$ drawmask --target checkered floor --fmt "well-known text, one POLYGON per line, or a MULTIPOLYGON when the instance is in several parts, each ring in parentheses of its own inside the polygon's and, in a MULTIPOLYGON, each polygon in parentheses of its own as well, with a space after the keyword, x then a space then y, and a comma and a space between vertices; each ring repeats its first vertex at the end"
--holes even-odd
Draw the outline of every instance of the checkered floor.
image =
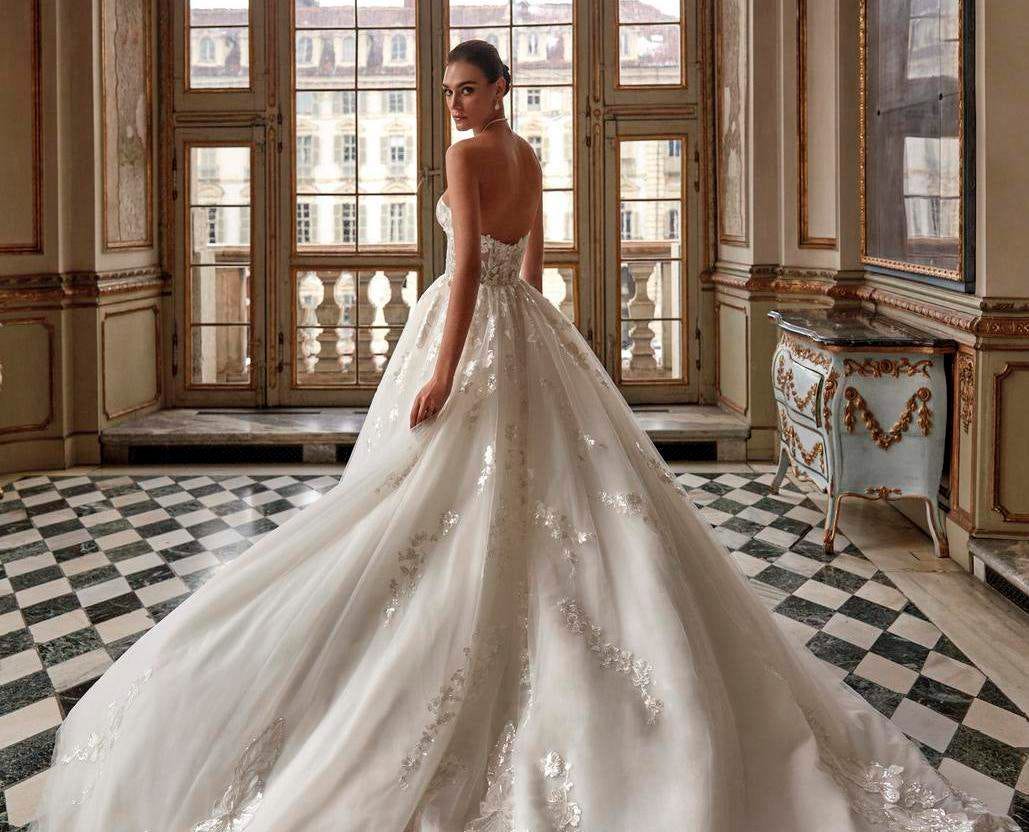
MULTIPOLYGON (((0 832, 13 832, 7 814, 30 799, 49 763, 57 725, 91 683, 142 634, 251 543, 336 484, 335 475, 190 475, 192 476, 40 476, 14 482, 0 507, 0 832)), ((1008 811, 1029 831, 1029 749, 1010 745, 1011 737, 1024 737, 1029 727, 1022 712, 854 546, 839 535, 834 556, 822 553, 819 509, 800 490, 788 485, 779 496, 767 493, 772 474, 686 474, 678 477, 782 625, 837 670, 837 674, 920 744, 927 757, 960 788, 982 797, 994 809, 1008 811)))

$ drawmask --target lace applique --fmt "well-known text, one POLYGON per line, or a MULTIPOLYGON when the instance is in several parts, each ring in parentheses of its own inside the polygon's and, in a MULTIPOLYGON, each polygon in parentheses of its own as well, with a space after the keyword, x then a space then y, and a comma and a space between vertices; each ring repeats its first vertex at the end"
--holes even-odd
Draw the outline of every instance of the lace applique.
POLYGON ((444 756, 429 782, 426 788, 424 799, 426 802, 439 791, 466 778, 468 773, 468 765, 452 752, 447 752, 444 756))
POLYGON ((485 682, 496 663, 497 658, 501 650, 502 641, 500 634, 505 629, 505 625, 494 625, 484 638, 484 642, 477 655, 469 680, 466 701, 475 701, 481 694, 485 682))
POLYGON ((648 524, 653 524, 652 519, 646 510, 642 496, 636 492, 612 493, 602 490, 597 494, 602 502, 609 507, 627 516, 637 516, 648 524))
POLYGON ((654 456, 641 444, 638 439, 634 443, 637 450, 643 458, 647 466, 664 482, 668 485, 672 486, 678 495, 683 497, 687 497, 687 492, 680 484, 675 474, 663 459, 654 456))
POLYGON ((537 501, 533 518, 534 523, 547 529, 551 538, 562 544, 562 556, 570 563, 570 577, 574 577, 578 556, 572 544, 581 545, 596 539, 593 532, 575 530, 565 514, 560 514, 554 509, 545 505, 542 501, 537 501))
POLYGON ((415 354, 415 350, 408 350, 401 360, 397 364, 392 374, 393 385, 402 386, 406 378, 406 372, 412 359, 415 354))
POLYGON ((477 488, 476 493, 481 495, 489 478, 493 474, 495 458, 495 446, 491 443, 486 446, 483 455, 483 460, 482 467, 477 482, 477 488))
POLYGON ((604 642, 602 628, 592 623, 577 601, 566 597, 560 600, 559 605, 566 627, 575 634, 583 635, 589 650, 600 658, 601 667, 606 669, 611 668, 628 676, 633 686, 639 689, 642 701, 647 712, 647 725, 654 725, 665 707, 663 701, 653 696, 650 689, 654 682, 652 665, 646 660, 636 657, 632 652, 620 648, 611 642, 604 642))
MULTIPOLYGON (((433 718, 423 730, 422 735, 412 751, 401 762, 401 774, 398 781, 401 789, 407 789, 410 785, 410 777, 420 769, 422 761, 429 754, 431 747, 436 740, 442 727, 449 723, 455 717, 455 712, 448 709, 448 704, 461 702, 461 693, 465 684, 465 667, 463 666, 453 672, 446 683, 442 686, 439 695, 431 699, 427 707, 433 718)), ((464 651, 466 656, 470 654, 470 647, 465 647, 464 651)))
POLYGON ((487 768, 487 787, 479 808, 479 815, 465 826, 464 832, 514 832, 513 806, 514 772, 512 761, 512 754, 516 731, 514 722, 509 720, 505 724, 494 746, 487 768))
POLYGON ((440 542, 459 521, 459 513, 449 510, 441 514, 437 532, 429 533, 423 531, 411 536, 409 546, 397 553, 401 576, 390 580, 391 599, 384 608, 385 625, 388 625, 399 608, 403 599, 412 595, 421 578, 426 554, 427 544, 440 542))
POLYGON ((145 672, 132 681, 122 695, 108 704, 106 714, 106 724, 101 734, 95 731, 90 732, 84 744, 77 744, 58 759, 61 764, 68 764, 74 761, 102 764, 95 770, 78 797, 70 802, 74 805, 81 805, 91 793, 103 770, 103 765, 108 753, 119 737, 124 715, 129 706, 137 699, 142 687, 153 676, 153 668, 148 668, 145 672))
POLYGON ((208 818, 194 825, 190 832, 243 832, 253 819, 264 797, 267 777, 278 757, 282 747, 285 719, 279 716, 258 736, 251 739, 235 765, 232 781, 212 810, 208 818))
MULTIPOLYGON (((439 695, 429 701, 427 708, 433 717, 423 730, 420 738, 412 750, 401 762, 401 773, 397 782, 401 789, 409 788, 412 776, 420 769, 423 759, 428 756, 443 727, 455 719, 457 711, 449 706, 459 704, 467 697, 472 700, 478 695, 480 686, 495 661, 500 642, 496 631, 503 625, 497 625, 486 639, 486 652, 479 651, 472 662, 472 646, 463 647, 464 664, 453 672, 447 681, 441 687, 439 695)), ((482 632, 477 628, 473 633, 473 643, 477 643, 482 632)))
POLYGON ((552 828, 560 831, 574 829, 579 829, 582 813, 580 805, 571 798, 570 794, 573 784, 568 775, 571 766, 557 751, 550 751, 540 760, 540 766, 544 776, 549 779, 561 779, 546 795, 546 812, 552 828))
POLYGON ((391 492, 397 489, 411 472, 417 463, 419 458, 416 455, 405 467, 388 475, 385 481, 374 490, 374 495, 379 495, 386 491, 391 492))

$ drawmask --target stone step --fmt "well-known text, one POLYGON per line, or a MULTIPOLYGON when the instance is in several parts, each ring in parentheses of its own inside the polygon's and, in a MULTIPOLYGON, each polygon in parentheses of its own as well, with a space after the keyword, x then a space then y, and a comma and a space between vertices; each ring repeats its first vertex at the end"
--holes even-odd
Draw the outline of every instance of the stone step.
POLYGON ((1029 539, 972 538, 969 541, 969 551, 972 561, 972 571, 977 577, 995 588, 1024 610, 1029 613, 1029 539))
MULTIPOLYGON (((336 460, 338 446, 353 446, 367 415, 367 407, 253 408, 171 408, 128 419, 101 431, 102 461, 108 464, 129 463, 133 448, 201 446, 301 446, 303 462, 331 462, 336 460)), ((743 461, 746 457, 746 442, 751 430, 744 419, 715 406, 670 404, 640 406, 633 409, 641 426, 655 443, 680 444, 714 444, 716 459, 724 461, 743 461)))

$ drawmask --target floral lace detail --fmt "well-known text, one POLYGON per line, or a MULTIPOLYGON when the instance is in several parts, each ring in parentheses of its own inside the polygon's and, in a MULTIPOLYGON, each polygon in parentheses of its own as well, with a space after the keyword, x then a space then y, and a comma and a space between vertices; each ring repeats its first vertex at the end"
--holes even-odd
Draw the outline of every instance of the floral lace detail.
POLYGON ((514 832, 513 809, 514 771, 512 761, 512 754, 516 731, 514 722, 509 720, 505 724, 494 746, 487 768, 487 787, 479 808, 479 815, 465 826, 464 832, 514 832))
POLYGON ((540 766, 544 776, 549 779, 561 779, 559 783, 546 794, 546 812, 552 828, 560 831, 574 829, 579 829, 582 815, 581 806, 571 798, 570 794, 573 784, 568 775, 571 766, 558 752, 551 750, 541 759, 540 766))
POLYGON ((441 514, 437 531, 430 534, 423 531, 411 536, 409 545, 397 554, 401 574, 399 579, 395 577, 390 580, 391 597, 384 609, 385 624, 389 624, 400 607, 403 598, 411 596, 421 578, 426 555, 426 544, 436 543, 446 536, 459 520, 459 513, 449 510, 441 514))
POLYGON ((547 506, 541 501, 537 501, 533 518, 534 523, 547 529, 552 539, 562 544, 562 557, 570 563, 570 578, 574 576, 578 555, 572 544, 580 545, 596 540, 593 532, 575 530, 567 516, 553 508, 547 506))
POLYGON ((620 648, 611 642, 604 642, 602 628, 592 623, 577 601, 566 597, 560 600, 559 607, 567 629, 576 634, 584 636, 589 650, 600 658, 601 668, 612 668, 628 676, 633 686, 639 689, 642 701, 647 713, 647 725, 655 725, 664 708, 663 701, 653 696, 650 689, 654 682, 652 665, 647 661, 636 656, 630 651, 620 648))
POLYGON ((486 446, 483 455, 482 467, 477 482, 476 494, 482 494, 486 484, 494 471, 495 463, 495 446, 491 443, 486 446))
POLYGON ((264 797, 267 777, 274 765, 282 748, 285 721, 283 717, 278 717, 259 735, 250 740, 235 766, 232 781, 211 811, 208 818, 194 825, 189 832, 243 832, 253 819, 264 797))
POLYGON ((643 498, 640 494, 634 492, 618 493, 611 493, 601 489, 598 495, 602 502, 607 506, 627 516, 635 516, 641 518, 646 524, 653 524, 652 518, 646 510, 643 498))
POLYGON ((589 433, 581 429, 576 415, 569 403, 567 395, 560 389, 554 389, 554 385, 546 378, 540 377, 539 382, 541 388, 558 411, 559 418, 569 436, 574 436, 576 455, 580 462, 588 462, 590 453, 598 448, 606 449, 606 444, 596 439, 589 433))
POLYGON ((395 491, 400 487, 416 465, 419 460, 419 456, 414 456, 405 466, 398 470, 390 473, 384 481, 384 482, 375 488, 373 493, 378 496, 386 492, 391 492, 395 491))
MULTIPOLYGON (((485 639, 485 651, 479 650, 474 660, 472 646, 463 647, 465 663, 455 670, 441 687, 440 693, 429 701, 427 707, 433 718, 424 728, 421 736, 410 753, 402 761, 398 784, 401 789, 409 788, 412 776, 420 769, 423 761, 429 754, 442 729, 456 717, 457 709, 452 707, 464 701, 466 697, 470 700, 476 698, 489 671, 493 666, 499 652, 500 640, 497 631, 503 625, 496 625, 485 639)), ((481 633, 477 628, 473 634, 473 644, 479 640, 481 633)))
MULTIPOLYGON (((487 234, 482 234, 480 241, 481 264, 480 273, 480 284, 493 287, 518 285, 520 279, 520 268, 528 238, 528 234, 512 244, 498 240, 487 234)), ((447 237, 447 244, 444 275, 448 278, 453 277, 456 260, 454 248, 451 208, 440 197, 437 201, 437 218, 447 237)))
POLYGON ((119 737, 125 712, 138 697, 143 686, 153 676, 153 668, 149 668, 132 681, 121 696, 110 702, 107 707, 107 721, 102 733, 91 731, 86 739, 85 743, 76 744, 70 751, 60 756, 59 761, 62 765, 76 761, 100 764, 86 784, 79 796, 71 801, 72 805, 81 805, 91 793, 103 770, 103 765, 108 753, 119 737))

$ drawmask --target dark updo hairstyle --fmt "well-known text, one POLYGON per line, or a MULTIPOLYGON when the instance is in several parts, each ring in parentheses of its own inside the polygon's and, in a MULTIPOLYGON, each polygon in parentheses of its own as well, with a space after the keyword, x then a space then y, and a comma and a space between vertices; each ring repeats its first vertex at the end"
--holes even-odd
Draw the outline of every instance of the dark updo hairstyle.
POLYGON ((472 39, 460 43, 448 52, 447 63, 462 61, 472 64, 479 68, 490 83, 495 83, 500 77, 504 77, 506 84, 505 95, 510 91, 511 81, 511 75, 509 67, 501 60, 499 53, 495 46, 487 41, 478 39, 472 39))

